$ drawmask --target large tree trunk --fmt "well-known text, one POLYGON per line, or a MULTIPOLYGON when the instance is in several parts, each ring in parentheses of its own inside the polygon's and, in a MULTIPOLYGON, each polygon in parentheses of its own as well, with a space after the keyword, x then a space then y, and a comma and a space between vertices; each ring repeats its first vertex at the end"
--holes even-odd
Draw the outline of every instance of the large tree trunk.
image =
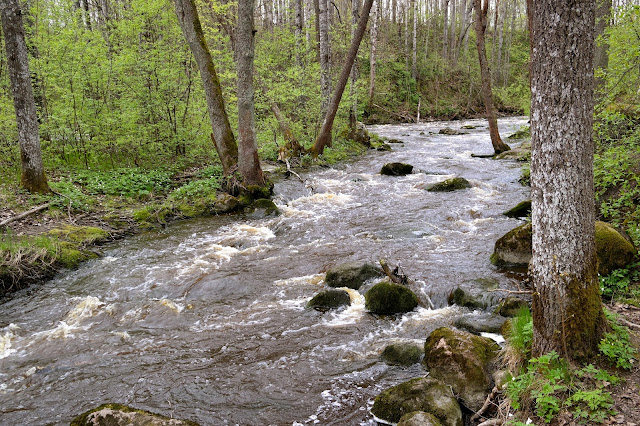
POLYGON ((418 9, 416 0, 411 0, 412 26, 412 59, 411 74, 413 79, 417 80, 417 16, 418 9))
POLYGON ((530 274, 534 286, 533 309, 533 355, 538 356, 553 350, 572 360, 581 360, 596 354, 604 323, 599 290, 594 230, 595 219, 593 177, 593 86, 594 2, 582 0, 537 0, 532 3, 532 104, 531 108, 532 152, 531 175, 532 197, 533 251, 530 274))
MULTIPOLYGON (((351 77, 350 90, 349 94, 352 101, 352 105, 349 120, 350 126, 352 130, 355 130, 357 119, 358 108, 357 89, 356 89, 358 74, 357 62, 355 60, 351 69, 350 79, 351 77)), ((356 29, 358 20, 359 12, 359 0, 351 0, 352 8, 352 32, 351 34, 353 39, 356 29)))
POLYGON ((254 0, 239 0, 237 12, 237 86, 238 108, 238 168, 244 185, 263 185, 265 181, 258 155, 255 126, 254 86, 253 81, 254 49, 254 0))
POLYGON ((484 35, 486 27, 488 0, 485 0, 484 6, 481 5, 481 0, 474 0, 474 8, 476 12, 476 20, 475 27, 477 38, 476 42, 478 53, 481 72, 482 88, 482 93, 485 105, 486 113, 489 125, 491 140, 495 153, 500 153, 511 149, 501 140, 498 129, 496 113, 494 108, 491 85, 491 76, 487 60, 484 35))
POLYGON ((364 4, 361 16, 355 33, 353 38, 338 81, 321 129, 312 149, 314 156, 322 154, 326 146, 331 146, 331 131, 341 98, 348 80, 351 67, 356 58, 360 43, 365 32, 373 0, 366 0, 364 4))
POLYGON ((376 65, 378 22, 379 17, 378 11, 382 9, 380 9, 380 0, 376 0, 376 6, 373 12, 372 22, 371 26, 370 35, 370 71, 369 102, 369 109, 373 108, 372 107, 375 91, 376 65))
POLYGON ((29 68, 28 57, 22 17, 23 13, 19 0, 1 0, 0 5, 0 12, 7 56, 7 66, 13 94, 18 133, 18 138, 21 154, 22 173, 21 181, 22 187, 31 192, 45 193, 50 192, 43 165, 35 103, 29 68))
POLYGON ((195 5, 194 0, 174 0, 176 14, 183 32, 198 65, 203 85, 213 132, 212 137, 216 149, 221 161, 225 175, 235 172, 238 161, 238 148, 226 112, 222 92, 212 59, 202 29, 195 5))
POLYGON ((447 58, 449 53, 448 46, 448 42, 449 38, 448 34, 449 24, 448 26, 449 14, 449 0, 443 0, 442 6, 443 14, 443 46, 442 55, 443 59, 447 58))

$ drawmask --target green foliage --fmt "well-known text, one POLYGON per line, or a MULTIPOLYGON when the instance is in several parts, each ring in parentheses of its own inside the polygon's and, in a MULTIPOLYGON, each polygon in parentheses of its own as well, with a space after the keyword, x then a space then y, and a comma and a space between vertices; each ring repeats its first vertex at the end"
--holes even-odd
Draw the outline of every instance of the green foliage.
POLYGON ((529 359, 531 354, 531 350, 533 335, 533 323, 532 316, 528 307, 525 306, 520 309, 517 314, 510 322, 510 331, 508 334, 508 340, 509 346, 515 349, 522 359, 529 359))
POLYGON ((167 191, 171 186, 172 182, 170 173, 162 170, 148 170, 124 168, 105 172, 97 172, 88 170, 78 172, 74 177, 74 181, 82 185, 87 193, 92 194, 116 195, 125 197, 142 198, 148 197, 153 193, 162 193, 167 191))
POLYGON ((526 371, 513 379, 507 386, 507 394, 514 409, 527 411, 535 407, 535 414, 545 422, 549 424, 563 408, 568 409, 579 422, 592 423, 601 423, 612 414, 613 400, 607 388, 618 383, 619 378, 595 367, 591 364, 579 369, 571 368, 568 363, 555 352, 551 352, 537 358, 530 359, 526 371))
POLYGON ((638 291, 631 288, 631 283, 640 280, 640 263, 633 263, 626 268, 614 270, 607 276, 599 276, 602 297, 608 300, 627 295, 638 296, 638 291))
POLYGON ((605 334, 599 345, 600 352, 609 360, 609 362, 619 368, 630 370, 632 368, 637 356, 636 350, 631 342, 629 332, 627 328, 620 325, 617 321, 617 316, 606 309, 605 314, 609 322, 612 332, 605 334))

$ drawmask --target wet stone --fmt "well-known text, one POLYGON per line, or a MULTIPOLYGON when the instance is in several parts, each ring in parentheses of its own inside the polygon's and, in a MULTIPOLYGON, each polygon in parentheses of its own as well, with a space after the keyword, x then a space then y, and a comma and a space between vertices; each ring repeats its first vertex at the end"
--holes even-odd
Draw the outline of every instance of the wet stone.
POLYGON ((337 308, 341 306, 350 305, 351 303, 350 296, 346 290, 331 289, 330 290, 326 290, 319 293, 315 296, 307 303, 307 307, 322 311, 337 308))
POLYGON ((430 185, 426 188, 427 191, 432 192, 449 192, 469 188, 472 186, 467 179, 460 177, 454 177, 441 182, 430 185))
POLYGON ((411 366, 420 362, 424 352, 422 347, 412 343, 394 343, 386 346, 381 355, 382 358, 387 365, 411 366))
POLYGON ((456 320, 455 325, 457 328, 465 330, 475 334, 479 334, 484 332, 491 333, 500 333, 502 327, 507 319, 501 315, 489 314, 469 314, 471 315, 466 315, 456 320))
POLYGON ((380 173, 383 175, 394 176, 402 176, 406 175, 411 174, 413 170, 413 166, 405 163, 392 162, 394 163, 388 163, 383 166, 380 173))
POLYGON ((355 262, 350 262, 333 267, 326 272, 325 283, 330 287, 345 287, 357 290, 363 285, 366 280, 383 275, 381 268, 371 264, 355 262))

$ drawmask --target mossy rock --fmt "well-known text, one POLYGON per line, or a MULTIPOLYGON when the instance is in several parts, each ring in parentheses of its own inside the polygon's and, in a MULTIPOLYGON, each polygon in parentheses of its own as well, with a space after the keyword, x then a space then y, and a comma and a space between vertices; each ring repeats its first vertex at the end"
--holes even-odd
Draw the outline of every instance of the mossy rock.
POLYGON ((392 151, 392 149, 390 145, 385 143, 382 143, 377 145, 376 144, 375 149, 378 151, 385 152, 392 151))
POLYGON ((386 346, 381 355, 382 358, 387 365, 410 366, 419 363, 423 355, 423 349, 415 344, 409 343, 394 343, 386 346))
POLYGON ((236 210, 240 204, 238 198, 226 193, 218 194, 215 200, 210 207, 213 214, 222 214, 231 212, 236 210))
POLYGON ((475 129, 479 126, 471 125, 465 125, 460 128, 462 129, 466 129, 468 130, 475 129))
POLYGON ((402 416, 398 422, 397 426, 442 426, 442 423, 433 414, 420 411, 409 413, 402 416))
POLYGON ((457 135, 466 134, 464 133, 459 131, 451 128, 441 128, 438 133, 442 135, 457 135))
POLYGON ((66 224, 58 228, 51 229, 47 234, 64 241, 75 243, 79 245, 84 246, 107 240, 109 236, 109 232, 100 228, 88 226, 77 226, 66 224))
POLYGON ((454 177, 441 182, 430 185, 426 188, 427 191, 432 192, 449 192, 468 188, 472 187, 469 181, 464 178, 460 177, 454 177))
POLYGON ((531 131, 529 126, 525 127, 527 128, 521 129, 508 136, 507 139, 511 139, 514 140, 531 138, 531 131))
POLYGON ((388 142, 386 143, 393 144, 403 144, 404 142, 400 140, 396 139, 390 139, 386 141, 388 142))
POLYGON ((98 258, 98 254, 85 250, 80 250, 76 244, 65 242, 60 242, 58 252, 55 260, 58 265, 70 269, 77 268, 82 262, 93 259, 98 258))
POLYGON ((254 201, 249 207, 244 210, 247 216, 254 219, 259 219, 264 218, 270 216, 276 216, 280 214, 279 210, 273 201, 269 199, 262 198, 254 201))
POLYGON ((413 165, 407 164, 406 163, 392 162, 393 163, 388 163, 383 166, 380 172, 382 175, 395 176, 404 176, 412 173, 413 169, 413 165))
POLYGON ((521 202, 514 207, 507 211, 503 213, 503 215, 512 218, 521 218, 529 216, 531 213, 531 200, 526 200, 521 202))
POLYGON ((176 210, 178 211, 179 215, 185 218, 191 218, 203 216, 206 213, 207 209, 205 205, 199 203, 194 205, 186 203, 181 203, 176 206, 176 210))
POLYGON ((521 309, 528 306, 527 302, 517 297, 509 296, 502 300, 495 312, 504 317, 515 317, 521 309))
MULTIPOLYGON (((636 248, 611 226, 598 220, 595 224, 595 232, 596 248, 599 264, 598 273, 604 276, 616 269, 623 268, 633 261, 637 253, 636 248)), ((526 267, 531 259, 532 255, 532 226, 530 222, 510 231, 498 240, 495 244, 494 252, 491 257, 491 262, 495 265, 501 267, 526 267)))
POLYGON ((532 256, 532 227, 531 223, 527 223, 513 229, 497 240, 494 247, 494 251, 491 257, 491 263, 499 267, 527 267, 532 256))
POLYGON ((523 143, 518 147, 509 150, 496 155, 492 158, 500 160, 505 159, 509 159, 519 161, 529 161, 531 157, 531 144, 527 142, 528 143, 523 143))
POLYGON ((365 295, 365 306, 368 311, 378 314, 392 314, 409 312, 419 306, 419 301, 416 295, 407 287, 384 280, 373 286, 365 295))
POLYGON ((266 199, 270 198, 273 193, 274 186, 272 182, 268 182, 264 185, 248 185, 243 192, 245 194, 249 196, 254 200, 261 199, 266 199))
POLYGON ((450 293, 448 299, 449 305, 453 304, 471 309, 487 309, 490 305, 490 301, 485 296, 485 292, 480 289, 463 289, 462 287, 458 287, 450 293))
POLYGON ((599 261, 598 273, 603 276, 609 275, 613 270, 623 268, 633 261, 637 253, 636 248, 611 226, 605 222, 597 221, 595 225, 596 227, 596 248, 599 261))
POLYGON ((351 301, 349 293, 345 290, 333 289, 322 291, 313 297, 307 304, 307 308, 311 308, 323 311, 340 307, 341 306, 350 305, 351 301))
POLYGON ((325 282, 328 286, 336 288, 339 287, 345 287, 357 290, 369 279, 377 277, 383 276, 382 269, 372 264, 355 262, 349 262, 330 268, 326 273, 325 282))
POLYGON ((198 424, 191 421, 174 419, 146 411, 132 408, 121 404, 108 403, 86 412, 75 418, 71 421, 70 426, 198 426, 198 424))
POLYGON ((424 363, 429 371, 431 376, 442 381, 451 387, 468 408, 475 412, 481 408, 490 389, 491 381, 491 375, 494 369, 494 361, 499 351, 499 346, 491 339, 474 335, 468 332, 443 327, 433 331, 425 341, 425 352, 424 363))
POLYGON ((463 426, 462 415, 460 407, 450 388, 441 381, 431 377, 413 379, 388 389, 379 394, 375 399, 371 412, 376 418, 392 423, 397 423, 406 414, 421 411, 433 414, 444 426, 463 426))
POLYGON ((484 332, 491 333, 500 333, 504 324, 508 319, 500 315, 492 314, 471 314, 458 318, 455 323, 455 326, 460 329, 465 330, 477 335, 484 332))

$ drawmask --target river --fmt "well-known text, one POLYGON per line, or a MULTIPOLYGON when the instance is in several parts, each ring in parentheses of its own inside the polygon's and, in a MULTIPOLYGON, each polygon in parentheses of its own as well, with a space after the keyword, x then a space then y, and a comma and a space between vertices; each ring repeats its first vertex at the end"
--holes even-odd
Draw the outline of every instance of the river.
MULTIPOLYGON (((351 163, 301 174, 304 184, 294 177, 276 182, 274 199, 283 214, 259 220, 233 215, 182 221, 158 232, 149 232, 103 247, 105 255, 36 287, 19 292, 0 305, 0 425, 68 424, 74 416, 106 402, 116 402, 205 425, 375 425, 369 410, 379 391, 425 372, 419 365, 409 368, 386 366, 378 356, 390 342, 405 341, 422 344, 432 329, 451 324, 467 310, 446 305, 447 296, 456 286, 482 279, 495 281, 500 287, 512 288, 516 278, 501 273, 488 262, 496 239, 521 222, 500 214, 528 197, 528 189, 518 183, 521 163, 470 157, 471 153, 490 153, 492 149, 485 120, 374 126, 372 130, 383 136, 400 139, 406 143, 393 145, 393 152, 370 152, 351 163), (351 293, 351 307, 326 313, 305 309, 305 303, 323 287, 323 273, 328 267, 347 261, 377 261, 380 257, 400 266, 434 302, 436 310, 421 308, 402 316, 378 317, 364 311, 363 290, 351 293), (447 193, 426 192, 424 186, 456 175, 471 181, 471 189, 447 193), (382 164, 397 161, 413 164, 415 173, 404 177, 380 176, 382 164), (481 126, 464 135, 448 136, 436 134, 442 127, 460 128, 464 125, 481 126)), ((527 123, 525 118, 500 119, 503 138, 527 123)))

